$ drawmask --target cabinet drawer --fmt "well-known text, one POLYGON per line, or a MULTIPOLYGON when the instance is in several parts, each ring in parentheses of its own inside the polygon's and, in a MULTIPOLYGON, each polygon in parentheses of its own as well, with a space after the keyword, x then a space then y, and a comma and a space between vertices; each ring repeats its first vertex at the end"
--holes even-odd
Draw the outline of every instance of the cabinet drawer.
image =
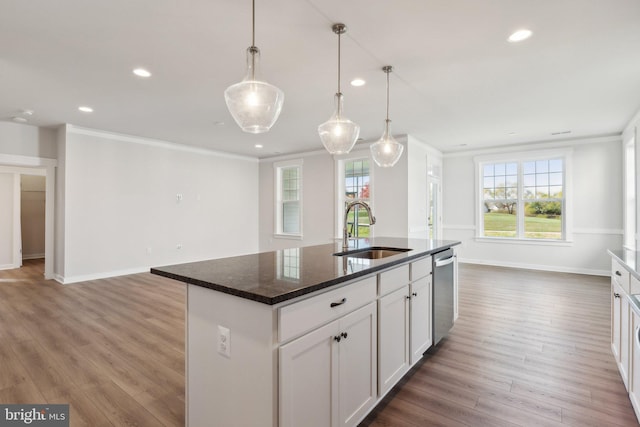
POLYGON ((424 277, 430 274, 432 270, 432 260, 430 256, 411 263, 410 266, 410 271, 411 273, 410 280, 414 281, 424 277))
POLYGON ((379 295, 381 296, 393 291, 409 283, 409 265, 407 264, 383 272, 378 275, 378 287, 379 295))
POLYGON ((640 281, 636 277, 630 276, 630 289, 629 294, 631 295, 635 295, 640 294, 640 281))
POLYGON ((283 342, 301 334, 314 329, 328 322, 344 315, 376 299, 376 276, 343 286, 339 288, 284 307, 279 309, 279 342, 283 342))
POLYGON ((630 276, 628 271, 619 263, 616 260, 612 259, 612 269, 611 273, 612 277, 623 289, 627 294, 630 292, 630 276))

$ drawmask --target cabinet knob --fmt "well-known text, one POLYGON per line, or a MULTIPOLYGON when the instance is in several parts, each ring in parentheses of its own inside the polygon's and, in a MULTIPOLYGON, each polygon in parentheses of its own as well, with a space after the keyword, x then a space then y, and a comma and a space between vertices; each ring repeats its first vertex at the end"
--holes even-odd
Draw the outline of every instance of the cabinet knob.
POLYGON ((417 292, 412 293, 413 296, 416 297, 418 296, 417 292))
POLYGON ((620 277, 622 276, 621 272, 620 271, 616 271, 615 274, 616 275, 620 277))
POLYGON ((408 300, 412 299, 411 298, 411 296, 407 295, 405 298, 408 300))
POLYGON ((620 298, 620 294, 618 293, 614 293, 614 297, 616 298, 620 298))
POLYGON ((340 335, 345 339, 347 338, 348 334, 346 332, 342 332, 340 335))
POLYGON ((342 338, 340 335, 336 335, 338 336, 334 336, 334 340, 337 342, 340 342, 342 338))

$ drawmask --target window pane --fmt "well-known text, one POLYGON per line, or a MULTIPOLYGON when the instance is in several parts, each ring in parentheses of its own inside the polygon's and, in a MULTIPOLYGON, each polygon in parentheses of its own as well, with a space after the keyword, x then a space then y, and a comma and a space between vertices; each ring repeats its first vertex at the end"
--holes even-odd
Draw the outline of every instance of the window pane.
MULTIPOLYGON (((345 207, 348 202, 353 200, 368 201, 370 198, 370 180, 369 161, 366 159, 358 159, 345 162, 345 207)), ((352 237, 365 237, 369 236, 369 225, 368 216, 365 209, 357 206, 350 211, 347 221, 347 227, 348 231, 352 237)))
POLYGON ((550 197, 553 198, 562 198, 563 196, 563 187, 561 186, 551 186, 550 189, 550 197))
POLYGON ((483 176, 493 176, 494 174, 494 169, 493 164, 489 164, 491 165, 485 165, 483 169, 483 176))
POLYGON ((536 161, 536 173, 547 173, 549 169, 548 168, 549 161, 547 160, 538 160, 540 161, 536 161))
POLYGON ((536 187, 536 198, 547 198, 549 197, 548 192, 548 187, 544 186, 546 187, 536 187))
POLYGON ((535 162, 524 162, 523 165, 523 173, 526 174, 534 174, 536 170, 535 169, 535 162))
POLYGON ((549 176, 549 184, 552 185, 560 185, 560 187, 563 183, 563 174, 561 173, 550 173, 549 176))
POLYGON ((535 186, 535 175, 533 174, 528 174, 523 176, 523 185, 526 187, 530 187, 535 186))
POLYGON ((299 202, 295 201, 296 202, 284 202, 282 206, 283 210, 282 215, 282 231, 285 233, 300 233, 299 208, 299 202))
POLYGON ((498 202, 484 202, 484 236, 489 237, 516 237, 517 223, 517 206, 515 202, 508 203, 498 202))
POLYGON ((506 174, 509 175, 517 175, 518 171, 517 170, 517 163, 508 163, 506 166, 506 174))
POLYGON ((563 163, 562 159, 554 159, 549 161, 549 171, 552 172, 562 172, 563 170, 563 163))
POLYGON ((506 168, 505 164, 501 163, 499 164, 495 164, 494 166, 495 174, 496 176, 501 175, 505 175, 506 173, 506 168))
POLYGON ((524 193, 523 198, 526 199, 534 199, 535 197, 536 190, 535 187, 524 187, 524 193))
POLYGON ((540 239, 562 239, 562 203, 554 201, 542 202, 543 201, 525 202, 525 216, 524 220, 525 232, 525 238, 540 239))
POLYGON ((492 189, 495 185, 495 181, 494 177, 484 177, 484 181, 483 188, 486 189, 492 189))
POLYGON ((536 174, 536 185, 539 186, 545 186, 549 184, 549 178, 548 174, 536 174))
POLYGON ((517 187, 517 184, 518 180, 517 175, 510 175, 506 176, 506 183, 508 187, 517 187))

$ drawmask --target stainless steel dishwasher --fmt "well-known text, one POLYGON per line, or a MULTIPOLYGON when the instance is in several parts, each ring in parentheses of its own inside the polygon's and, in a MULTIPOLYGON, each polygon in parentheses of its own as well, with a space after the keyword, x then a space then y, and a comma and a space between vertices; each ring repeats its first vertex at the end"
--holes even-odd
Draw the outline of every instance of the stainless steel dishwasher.
POLYGON ((450 330, 453 327, 454 317, 454 253, 453 249, 449 249, 432 255, 433 270, 433 308, 432 312, 433 338, 434 347, 450 330))

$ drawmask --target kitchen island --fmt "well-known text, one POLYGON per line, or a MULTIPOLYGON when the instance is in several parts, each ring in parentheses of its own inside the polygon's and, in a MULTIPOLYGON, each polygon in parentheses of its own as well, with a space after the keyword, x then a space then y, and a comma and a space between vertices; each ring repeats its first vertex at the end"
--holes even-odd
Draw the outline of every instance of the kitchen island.
POLYGON ((461 242, 395 238, 377 238, 352 241, 349 250, 343 251, 340 243, 297 248, 155 268, 150 272, 187 283, 186 334, 187 426, 218 425, 223 426, 356 425, 409 369, 431 344, 431 255, 455 246, 461 242), (378 248, 402 249, 402 251, 386 251, 378 248))

